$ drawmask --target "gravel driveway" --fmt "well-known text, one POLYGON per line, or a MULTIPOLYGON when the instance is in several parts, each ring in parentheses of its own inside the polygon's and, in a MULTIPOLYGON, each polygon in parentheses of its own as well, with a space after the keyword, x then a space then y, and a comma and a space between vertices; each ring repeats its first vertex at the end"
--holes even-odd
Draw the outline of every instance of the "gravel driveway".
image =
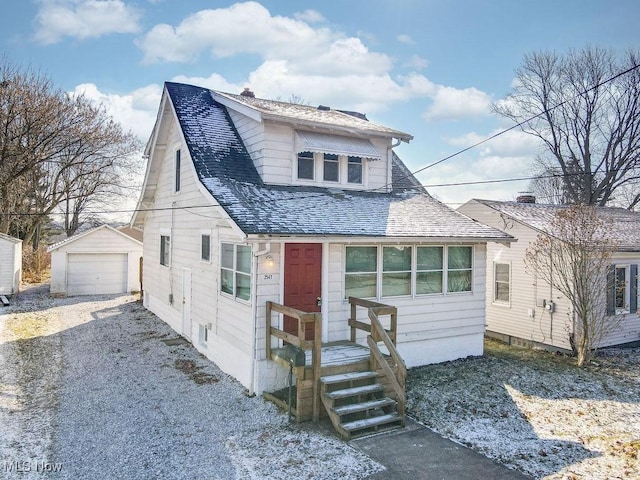
POLYGON ((110 478, 133 479, 251 479, 268 478, 359 479, 384 468, 323 429, 312 424, 289 425, 287 416, 259 397, 250 397, 240 384, 225 374, 188 344, 170 345, 177 335, 131 296, 79 297, 53 300, 44 295, 30 295, 0 313, 0 478, 64 478, 101 479, 110 478))

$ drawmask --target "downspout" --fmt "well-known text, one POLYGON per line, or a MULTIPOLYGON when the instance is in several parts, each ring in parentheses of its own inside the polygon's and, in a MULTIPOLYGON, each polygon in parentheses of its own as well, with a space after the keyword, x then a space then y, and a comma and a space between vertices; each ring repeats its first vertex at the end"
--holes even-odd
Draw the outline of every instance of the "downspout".
POLYGON ((255 384, 257 365, 257 355, 256 350, 257 346, 258 326, 257 315, 258 311, 257 300, 258 261, 258 257, 270 253, 270 243, 266 243, 265 249, 253 252, 253 266, 252 283, 253 285, 251 299, 252 304, 253 330, 254 332, 252 340, 251 359, 251 367, 250 386, 249 391, 250 395, 254 395, 256 390, 255 384))

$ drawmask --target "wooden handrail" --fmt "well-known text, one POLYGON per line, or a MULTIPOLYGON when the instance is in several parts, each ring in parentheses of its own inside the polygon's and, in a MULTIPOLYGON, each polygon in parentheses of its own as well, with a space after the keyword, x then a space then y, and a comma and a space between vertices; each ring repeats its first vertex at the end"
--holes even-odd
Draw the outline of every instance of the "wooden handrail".
POLYGON ((313 421, 318 423, 320 410, 319 393, 320 386, 319 385, 321 373, 321 352, 322 322, 321 313, 317 312, 305 312, 294 308, 268 301, 266 303, 266 355, 268 360, 272 359, 271 338, 273 336, 304 350, 312 350, 312 359, 311 364, 312 370, 313 392, 313 421), (274 311, 293 318, 298 321, 297 335, 285 331, 271 325, 272 315, 274 311), (314 340, 308 340, 305 338, 306 326, 309 322, 314 324, 314 340))
POLYGON ((374 369, 374 363, 381 367, 396 395, 399 413, 404 416, 406 411, 406 396, 405 387, 407 372, 406 364, 396 349, 397 335, 397 311, 396 307, 353 297, 348 297, 351 305, 351 316, 348 323, 351 328, 351 340, 356 341, 356 328, 368 332, 367 341, 371 354, 371 368, 374 369), (367 324, 356 320, 356 306, 361 306, 368 309, 368 316, 371 323, 367 324), (395 364, 395 372, 379 348, 378 342, 383 342, 391 358, 395 364), (380 315, 391 315, 391 322, 390 329, 385 329, 379 318, 380 315))

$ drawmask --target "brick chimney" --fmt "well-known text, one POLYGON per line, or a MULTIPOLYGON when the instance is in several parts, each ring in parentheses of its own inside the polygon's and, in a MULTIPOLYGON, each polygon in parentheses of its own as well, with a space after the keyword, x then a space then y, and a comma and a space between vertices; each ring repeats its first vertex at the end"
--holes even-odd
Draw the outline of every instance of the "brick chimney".
POLYGON ((243 91, 240 94, 241 96, 255 98, 255 96, 254 92, 249 89, 251 88, 245 87, 243 91))
POLYGON ((518 203, 525 203, 534 204, 536 203, 536 199, 535 194, 534 196, 532 192, 519 192, 517 197, 516 200, 518 203))

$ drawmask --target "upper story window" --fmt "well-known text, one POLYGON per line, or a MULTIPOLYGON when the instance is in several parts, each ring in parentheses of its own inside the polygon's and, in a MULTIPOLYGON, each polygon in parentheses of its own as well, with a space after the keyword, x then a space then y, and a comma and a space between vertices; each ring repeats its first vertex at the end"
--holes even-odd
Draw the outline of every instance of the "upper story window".
POLYGON ((354 184, 362 184, 363 172, 362 158, 354 156, 348 156, 347 169, 347 182, 354 184))
POLYGON ((339 173, 340 171, 340 166, 339 159, 338 155, 325 153, 324 155, 323 172, 323 180, 326 182, 340 182, 340 177, 339 173))
POLYGON ((181 177, 181 153, 180 149, 178 149, 175 154, 175 192, 179 192, 181 187, 180 183, 181 177))
POLYGON ((313 180, 315 177, 314 173, 315 169, 314 154, 307 151, 298 153, 298 163, 297 167, 298 171, 297 175, 299 179, 309 180, 313 180))

